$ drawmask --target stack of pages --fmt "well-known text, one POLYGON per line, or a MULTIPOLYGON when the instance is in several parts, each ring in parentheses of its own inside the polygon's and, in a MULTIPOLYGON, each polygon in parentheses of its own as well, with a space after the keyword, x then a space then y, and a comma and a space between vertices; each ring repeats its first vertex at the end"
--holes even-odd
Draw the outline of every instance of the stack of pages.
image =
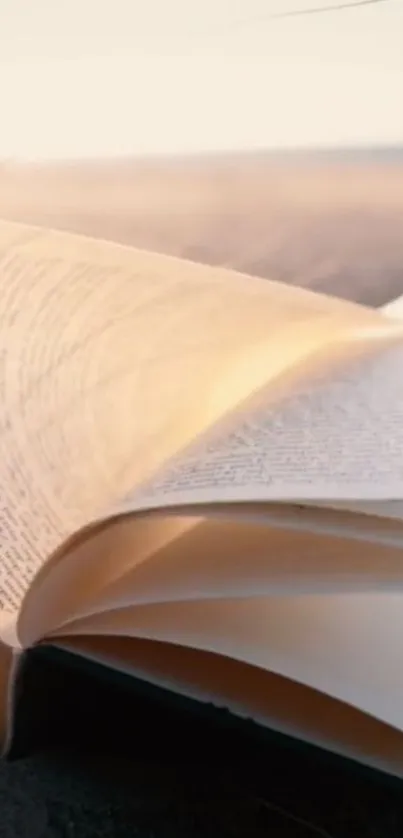
POLYGON ((403 671, 400 644, 403 626, 403 330, 398 303, 383 312, 278 283, 59 232, 0 221, 1 542, 0 547, 0 730, 5 754, 13 736, 15 682, 26 651, 39 644, 51 644, 202 701, 229 708, 231 712, 396 775, 403 775, 403 671))

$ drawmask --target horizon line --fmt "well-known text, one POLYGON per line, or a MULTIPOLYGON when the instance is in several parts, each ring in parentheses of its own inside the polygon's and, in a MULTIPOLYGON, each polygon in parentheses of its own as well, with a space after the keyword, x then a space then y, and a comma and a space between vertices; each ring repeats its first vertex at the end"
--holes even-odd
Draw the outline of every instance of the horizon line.
POLYGON ((403 152, 403 138, 401 142, 365 144, 361 143, 353 143, 336 145, 324 144, 320 145, 270 146, 260 146, 248 148, 216 148, 184 151, 184 150, 173 151, 129 152, 123 154, 115 153, 108 153, 87 155, 35 156, 15 156, 10 155, 0 156, 0 166, 7 165, 16 165, 47 164, 51 165, 70 164, 83 164, 105 162, 121 162, 137 160, 178 159, 187 159, 219 157, 263 155, 282 156, 302 155, 363 154, 403 152))

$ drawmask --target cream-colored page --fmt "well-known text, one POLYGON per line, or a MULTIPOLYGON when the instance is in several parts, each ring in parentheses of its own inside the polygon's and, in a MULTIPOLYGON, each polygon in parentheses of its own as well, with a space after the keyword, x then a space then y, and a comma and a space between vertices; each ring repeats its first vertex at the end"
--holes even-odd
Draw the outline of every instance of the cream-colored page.
POLYGON ((227 657, 167 643, 120 637, 85 636, 65 638, 56 644, 62 648, 133 676, 200 701, 229 709, 233 714, 251 719, 263 725, 371 765, 403 777, 403 733, 348 705, 302 685, 257 667, 248 665, 227 657))
MULTIPOLYGON (((360 709, 390 725, 403 730, 403 684, 400 649, 396 639, 403 631, 403 599, 400 593, 314 595, 306 593, 298 596, 256 596, 252 599, 246 598, 167 603, 150 606, 139 605, 80 621, 72 626, 62 628, 64 632, 131 636, 165 641, 221 653, 269 670, 312 687, 360 709)), ((381 346, 381 351, 358 352, 355 359, 348 358, 348 376, 341 366, 342 375, 320 381, 319 396, 326 394, 325 408, 328 404, 329 386, 334 414, 354 429, 353 446, 358 447, 361 459, 350 458, 334 460, 335 470, 360 465, 358 476, 364 471, 366 480, 382 477, 386 454, 387 478, 399 464, 399 379, 398 373, 402 368, 402 348, 399 340, 381 346), (359 444, 359 431, 371 443, 371 429, 377 431, 372 447, 367 447, 367 463, 359 444), (381 460, 374 459, 376 439, 383 448, 381 460), (358 413, 356 426, 350 424, 352 407, 358 413), (366 469, 373 469, 378 462, 379 471, 371 475, 366 469), (370 416, 370 429, 364 420, 370 416)), ((315 407, 314 418, 318 410, 318 393, 312 385, 316 379, 308 378, 308 389, 296 393, 301 401, 308 394, 308 403, 315 407)), ((326 423, 331 443, 335 427, 331 420, 333 415, 326 411, 321 420, 326 423)), ((303 425, 304 442, 310 428, 303 425)), ((326 473, 322 476, 333 478, 333 472, 326 473)), ((282 402, 289 410, 290 401, 282 402)))
POLYGON ((287 501, 316 503, 337 502, 403 500, 403 326, 394 324, 392 330, 342 347, 338 355, 318 357, 302 367, 300 373, 263 388, 241 409, 218 425, 179 456, 139 491, 125 500, 126 508, 194 504, 218 501, 225 502, 287 501))
POLYGON ((14 613, 36 572, 54 549, 77 529, 106 512, 118 496, 124 495, 150 477, 158 466, 259 387, 299 359, 359 325, 372 328, 378 317, 369 310, 286 286, 107 243, 1 221, 0 226, 0 486, 1 492, 0 633, 9 612, 14 613))
MULTIPOLYGON (((339 508, 374 516, 399 520, 403 520, 403 500, 387 500, 385 501, 358 503, 344 503, 333 504, 334 508, 339 508)), ((381 307, 380 310, 385 316, 395 321, 403 320, 403 295, 381 307)))
POLYGON ((354 706, 388 724, 403 731, 403 674, 400 639, 403 631, 403 596, 401 592, 392 593, 279 596, 192 601, 130 607, 84 619, 63 628, 63 635, 116 635, 163 641, 222 654, 294 680, 354 706))
POLYGON ((155 514, 143 519, 139 516, 122 516, 103 528, 97 537, 81 541, 76 550, 70 550, 68 561, 60 561, 31 586, 18 619, 18 636, 22 647, 28 647, 55 629, 59 632, 73 620, 129 606, 205 599, 361 592, 403 590, 402 532, 391 534, 362 531, 355 537, 296 530, 258 518, 248 521, 240 511, 236 516, 205 515, 198 517, 155 514))

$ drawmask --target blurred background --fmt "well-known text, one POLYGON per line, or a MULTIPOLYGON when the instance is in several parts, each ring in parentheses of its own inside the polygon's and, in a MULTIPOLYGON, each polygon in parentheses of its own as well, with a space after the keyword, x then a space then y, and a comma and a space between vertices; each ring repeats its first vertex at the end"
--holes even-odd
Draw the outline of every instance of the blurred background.
POLYGON ((403 114, 400 103, 403 74, 403 4, 398 0, 364 0, 337 4, 328 0, 226 0, 204 0, 203 4, 186 0, 150 0, 146 4, 129 0, 70 0, 69 5, 51 0, 2 0, 0 7, 0 217, 64 228, 145 248, 299 284, 376 305, 403 293, 403 114))

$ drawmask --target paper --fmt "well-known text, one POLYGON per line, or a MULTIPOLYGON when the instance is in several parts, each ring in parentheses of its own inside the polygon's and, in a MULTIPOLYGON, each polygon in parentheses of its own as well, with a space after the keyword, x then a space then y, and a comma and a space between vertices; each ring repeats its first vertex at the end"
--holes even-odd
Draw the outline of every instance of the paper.
POLYGON ((298 738, 403 777, 403 733, 345 704, 290 680, 258 668, 247 665, 226 657, 160 642, 139 640, 134 638, 87 636, 66 638, 56 644, 62 648, 133 676, 200 701, 229 709, 232 713, 298 738))
POLYGON ((376 315, 357 306, 274 283, 75 236, 0 221, 0 479, 1 501, 0 600, 3 608, 14 612, 34 575, 51 552, 75 530, 106 512, 120 496, 147 479, 170 456, 303 352, 357 322, 372 323, 376 315))
MULTIPOLYGON (((387 500, 386 501, 359 503, 345 503, 341 502, 332 504, 332 508, 344 509, 359 513, 364 513, 371 516, 376 516, 380 518, 389 518, 403 521, 403 501, 387 500)), ((387 317, 396 320, 403 319, 403 296, 402 296, 381 307, 379 311, 387 317)), ((327 504, 323 503, 320 505, 330 507, 329 501, 327 504)))
POLYGON ((347 345, 338 356, 319 358, 317 363, 303 368, 300 377, 292 376, 277 387, 265 387, 240 411, 184 452, 132 500, 133 505, 148 507, 230 501, 354 501, 403 501, 403 331, 383 339, 347 345))
POLYGON ((401 590, 403 585, 403 528, 400 522, 305 507, 280 504, 219 505, 203 509, 205 514, 196 516, 188 510, 180 515, 155 511, 117 517, 88 530, 86 538, 81 537, 70 545, 67 559, 52 562, 31 586, 18 619, 18 640, 25 647, 32 645, 51 631, 57 631, 79 618, 136 604, 242 596, 249 596, 401 590))
POLYGON ((64 634, 121 635, 166 642, 222 654, 292 679, 354 706, 388 724, 403 730, 403 674, 399 639, 403 631, 403 593, 375 594, 364 594, 279 596, 195 601, 131 607, 80 621, 64 630, 64 634))
POLYGON ((148 519, 149 535, 141 519, 123 520, 109 528, 86 549, 94 558, 79 552, 72 555, 73 567, 69 561, 49 575, 47 584, 37 589, 31 597, 24 622, 35 624, 37 634, 44 635, 52 627, 57 630, 70 620, 128 606, 204 599, 302 594, 403 590, 402 533, 399 541, 393 545, 383 544, 369 536, 367 541, 286 529, 269 525, 263 521, 249 522, 240 509, 237 516, 202 518, 168 516, 165 520, 155 516, 148 519), (156 536, 153 544, 149 536, 154 530, 156 536), (85 565, 89 574, 82 572, 85 565))

